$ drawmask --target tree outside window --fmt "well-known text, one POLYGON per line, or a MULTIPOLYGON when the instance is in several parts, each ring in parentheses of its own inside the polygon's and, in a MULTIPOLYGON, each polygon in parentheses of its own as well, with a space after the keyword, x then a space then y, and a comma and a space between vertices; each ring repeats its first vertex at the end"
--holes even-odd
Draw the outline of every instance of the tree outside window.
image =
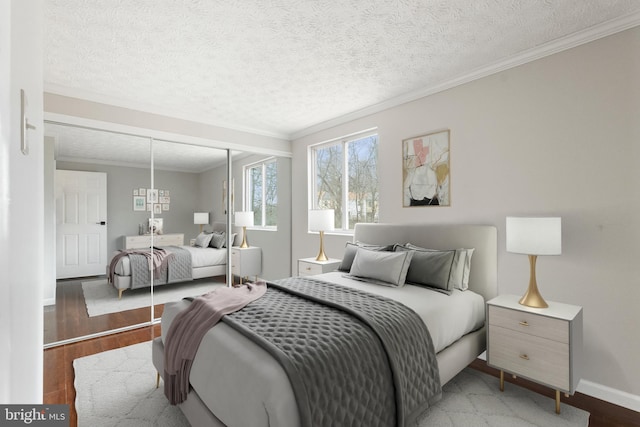
POLYGON ((254 225, 260 227, 277 227, 277 163, 275 158, 271 158, 244 167, 245 181, 245 205, 247 210, 253 211, 254 215, 254 225))
POLYGON ((313 208, 318 209, 335 209, 335 229, 351 230, 357 222, 378 222, 378 176, 377 171, 378 149, 378 137, 375 133, 337 140, 311 147, 310 152, 312 159, 312 182, 313 208))

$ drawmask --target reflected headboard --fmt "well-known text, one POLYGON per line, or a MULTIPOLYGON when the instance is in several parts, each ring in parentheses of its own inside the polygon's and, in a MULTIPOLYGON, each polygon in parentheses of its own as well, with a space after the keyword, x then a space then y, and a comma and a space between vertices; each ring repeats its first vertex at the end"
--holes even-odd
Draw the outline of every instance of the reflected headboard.
POLYGON ((487 300, 497 296, 497 230, 495 226, 458 224, 433 224, 415 223, 409 224, 359 223, 355 225, 353 241, 372 244, 392 244, 397 243, 404 244, 408 243, 425 248, 447 250, 462 248, 475 248, 471 261, 469 288, 475 292, 481 294, 487 300))

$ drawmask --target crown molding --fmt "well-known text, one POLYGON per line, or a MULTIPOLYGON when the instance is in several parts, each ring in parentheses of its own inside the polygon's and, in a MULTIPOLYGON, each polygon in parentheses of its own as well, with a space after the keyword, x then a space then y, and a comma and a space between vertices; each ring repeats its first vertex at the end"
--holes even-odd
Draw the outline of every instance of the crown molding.
POLYGON ((560 38, 481 68, 476 69, 453 78, 413 92, 404 94, 385 101, 336 118, 325 121, 293 133, 289 136, 293 140, 348 122, 435 94, 491 75, 594 41, 629 29, 640 25, 640 12, 635 12, 560 38))

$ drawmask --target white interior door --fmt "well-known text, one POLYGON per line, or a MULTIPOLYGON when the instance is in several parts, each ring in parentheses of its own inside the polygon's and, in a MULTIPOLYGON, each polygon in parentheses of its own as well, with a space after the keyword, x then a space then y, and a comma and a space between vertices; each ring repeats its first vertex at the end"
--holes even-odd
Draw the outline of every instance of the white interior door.
POLYGON ((56 226, 56 275, 57 279, 99 275, 106 274, 107 254, 107 188, 106 173, 56 170, 55 176, 56 226))

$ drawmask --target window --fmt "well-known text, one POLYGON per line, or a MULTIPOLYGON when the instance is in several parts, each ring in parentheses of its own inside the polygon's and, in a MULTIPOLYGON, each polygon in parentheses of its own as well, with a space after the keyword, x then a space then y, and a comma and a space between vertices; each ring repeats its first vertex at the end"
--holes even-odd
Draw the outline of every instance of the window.
POLYGON ((277 227, 277 163, 275 158, 270 158, 262 161, 248 165, 244 167, 245 187, 245 209, 250 210, 254 212, 254 225, 260 227, 277 227))
POLYGON ((378 222, 378 176, 377 171, 378 149, 378 134, 368 132, 327 142, 310 147, 311 173, 311 206, 315 209, 335 209, 335 230, 351 230, 357 222, 378 222))

